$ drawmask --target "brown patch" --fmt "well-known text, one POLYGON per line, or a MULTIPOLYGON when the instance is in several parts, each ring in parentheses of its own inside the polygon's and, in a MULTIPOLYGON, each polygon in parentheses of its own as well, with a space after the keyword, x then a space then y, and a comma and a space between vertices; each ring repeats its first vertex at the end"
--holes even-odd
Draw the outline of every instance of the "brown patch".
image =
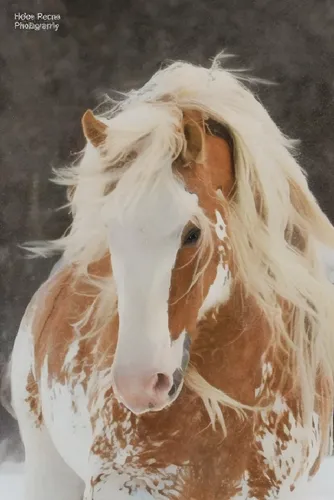
POLYGON ((29 409, 32 415, 34 416, 36 425, 38 428, 42 425, 43 421, 41 406, 39 394, 38 386, 31 370, 28 375, 26 389, 28 396, 25 401, 28 403, 29 409))
POLYGON ((232 159, 232 152, 227 142, 214 136, 208 135, 206 137, 206 162, 210 167, 211 184, 214 191, 220 188, 226 199, 229 199, 233 191, 235 180, 234 169, 232 159))
POLYGON ((102 473, 100 474, 94 478, 91 479, 91 487, 93 488, 97 486, 102 480, 104 476, 102 473))
MULTIPOLYGON (((93 303, 98 291, 94 285, 76 277, 75 266, 60 272, 51 279, 46 288, 38 299, 43 306, 40 310, 40 314, 35 315, 32 328, 34 336, 36 375, 39 379, 46 354, 48 354, 48 368, 49 378, 64 384, 69 376, 79 375, 83 369, 85 377, 82 383, 85 389, 93 367, 92 349, 97 339, 88 337, 92 327, 92 322, 88 321, 80 330, 80 337, 76 337, 72 325, 79 321, 84 313, 93 303), (71 374, 64 369, 64 363, 69 345, 75 340, 80 340, 79 348, 71 374)), ((111 272, 110 256, 109 255, 97 262, 91 264, 87 270, 92 277, 108 276, 111 272)))
POLYGON ((219 259, 219 252, 215 251, 205 272, 199 280, 191 287, 192 281, 197 271, 200 271, 205 264, 208 257, 208 251, 204 254, 202 259, 197 259, 196 255, 197 247, 181 248, 177 256, 174 268, 172 272, 171 285, 169 299, 169 328, 172 338, 177 338, 183 330, 188 332, 194 341, 197 334, 197 319, 199 310, 208 292, 209 287, 213 282, 216 276, 219 259))
MULTIPOLYGON (((219 188, 227 199, 228 199, 232 193, 235 181, 235 175, 233 162, 232 158, 233 152, 227 141, 209 133, 201 116, 198 113, 186 114, 184 122, 184 131, 187 139, 186 148, 186 153, 183 153, 181 162, 177 162, 179 174, 185 179, 185 184, 194 192, 200 191, 207 199, 211 196, 211 201, 210 205, 216 205, 216 192, 219 188)), ((203 201, 202 196, 198 200, 203 201)))

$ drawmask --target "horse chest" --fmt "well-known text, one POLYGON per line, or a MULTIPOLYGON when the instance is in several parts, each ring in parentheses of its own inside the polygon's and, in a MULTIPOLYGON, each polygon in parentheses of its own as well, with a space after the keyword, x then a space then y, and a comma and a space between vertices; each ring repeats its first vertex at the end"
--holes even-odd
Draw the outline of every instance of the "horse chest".
POLYGON ((164 432, 162 421, 159 433, 156 426, 152 436, 139 428, 137 418, 117 403, 111 394, 107 396, 108 391, 98 391, 92 405, 79 378, 76 384, 47 383, 47 374, 42 373, 41 384, 44 417, 56 446, 68 464, 83 478, 95 468, 97 477, 103 472, 108 478, 113 477, 120 490, 132 494, 136 492, 146 492, 147 498, 158 499, 182 498, 184 488, 189 489, 192 498, 201 500, 200 486, 204 487, 207 495, 212 486, 212 498, 243 500, 257 498, 267 500, 278 498, 293 498, 295 488, 305 482, 319 452, 319 437, 318 418, 315 413, 311 429, 307 429, 298 424, 293 415, 278 396, 273 412, 261 414, 255 428, 244 469, 238 479, 234 466, 238 461, 221 447, 219 451, 208 453, 202 467, 183 443, 187 438, 182 431, 164 432), (226 496, 226 485, 234 483, 234 495, 226 496), (192 482, 193 486, 184 486, 188 482, 192 482), (196 474, 188 472, 196 468, 196 474))
POLYGON ((40 380, 40 386, 44 420, 59 452, 67 463, 82 478, 95 473, 96 478, 112 477, 119 490, 133 494, 138 491, 147 493, 147 498, 158 499, 190 498, 202 500, 201 490, 205 491, 205 500, 218 499, 224 500, 232 498, 236 500, 256 499, 271 500, 283 494, 289 499, 297 484, 307 478, 310 470, 319 452, 318 418, 315 413, 312 428, 306 429, 298 424, 291 411, 282 398, 278 396, 272 412, 261 412, 254 426, 250 422, 239 444, 234 418, 231 416, 229 437, 217 447, 217 436, 209 427, 204 433, 203 411, 201 405, 186 404, 182 397, 168 410, 158 415, 139 419, 116 401, 110 388, 110 368, 97 375, 92 373, 87 377, 88 358, 78 363, 78 347, 74 342, 64 361, 62 380, 52 379, 48 369, 48 358, 45 359, 40 380), (185 407, 191 408, 187 414, 185 407))

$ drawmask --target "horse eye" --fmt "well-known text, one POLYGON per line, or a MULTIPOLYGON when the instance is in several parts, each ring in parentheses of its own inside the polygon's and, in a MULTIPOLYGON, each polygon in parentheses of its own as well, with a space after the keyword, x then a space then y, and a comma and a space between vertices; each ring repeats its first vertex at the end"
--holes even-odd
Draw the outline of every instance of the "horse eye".
POLYGON ((197 243, 199 239, 201 234, 201 230, 199 228, 195 227, 191 229, 186 236, 183 241, 183 245, 185 246, 189 246, 193 245, 197 243))

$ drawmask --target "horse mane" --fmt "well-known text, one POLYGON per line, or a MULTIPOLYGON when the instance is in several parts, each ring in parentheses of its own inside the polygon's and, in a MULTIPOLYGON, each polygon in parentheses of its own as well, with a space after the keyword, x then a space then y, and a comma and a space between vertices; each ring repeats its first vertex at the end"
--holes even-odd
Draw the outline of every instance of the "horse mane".
MULTIPOLYGON (((182 149, 184 138, 181 132, 183 112, 198 111, 206 119, 213 120, 227 129, 232 139, 236 182, 233 197, 229 202, 230 210, 229 224, 231 244, 239 280, 243 283, 245 293, 253 297, 264 315, 272 333, 272 345, 285 347, 295 369, 302 392, 304 415, 310 419, 317 394, 316 380, 319 369, 332 380, 334 369, 334 290, 318 261, 316 249, 319 242, 334 248, 334 229, 309 190, 305 174, 296 161, 294 145, 277 127, 259 101, 246 86, 250 79, 222 67, 223 56, 218 56, 209 69, 182 62, 175 62, 157 72, 141 89, 128 92, 117 102, 110 100, 111 109, 98 118, 109 126, 107 139, 100 151, 88 143, 79 161, 70 168, 57 171, 56 182, 73 188, 70 205, 73 216, 71 228, 61 239, 34 246, 35 254, 47 256, 55 251, 61 251, 65 262, 75 264, 79 276, 88 276, 88 266, 108 253, 107 233, 100 213, 113 209, 108 200, 108 193, 118 181, 123 203, 136 203, 127 197, 126 189, 130 182, 137 182, 141 190, 159 174, 163 176, 182 149), (288 304, 290 320, 286 321, 285 308, 288 304)), ((211 386, 197 374, 190 370, 187 382, 201 396, 214 423, 216 418, 223 422, 220 403, 242 410, 244 406, 211 386)), ((98 283, 101 308, 94 308, 96 328, 102 325, 108 303, 108 277, 98 283)))

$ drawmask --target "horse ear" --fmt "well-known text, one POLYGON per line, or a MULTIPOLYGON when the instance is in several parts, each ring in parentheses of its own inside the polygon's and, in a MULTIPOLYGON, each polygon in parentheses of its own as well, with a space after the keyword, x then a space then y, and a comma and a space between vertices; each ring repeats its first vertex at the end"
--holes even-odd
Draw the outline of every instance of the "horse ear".
POLYGON ((107 136, 107 125, 102 122, 96 118, 91 110, 87 110, 84 114, 81 121, 84 134, 86 138, 94 147, 98 147, 102 145, 105 141, 107 136))
POLYGON ((204 121, 203 117, 201 113, 194 111, 190 111, 192 112, 187 112, 184 116, 183 124, 183 128, 185 139, 185 143, 182 155, 186 162, 203 163, 204 159, 205 132, 204 125, 204 121))

